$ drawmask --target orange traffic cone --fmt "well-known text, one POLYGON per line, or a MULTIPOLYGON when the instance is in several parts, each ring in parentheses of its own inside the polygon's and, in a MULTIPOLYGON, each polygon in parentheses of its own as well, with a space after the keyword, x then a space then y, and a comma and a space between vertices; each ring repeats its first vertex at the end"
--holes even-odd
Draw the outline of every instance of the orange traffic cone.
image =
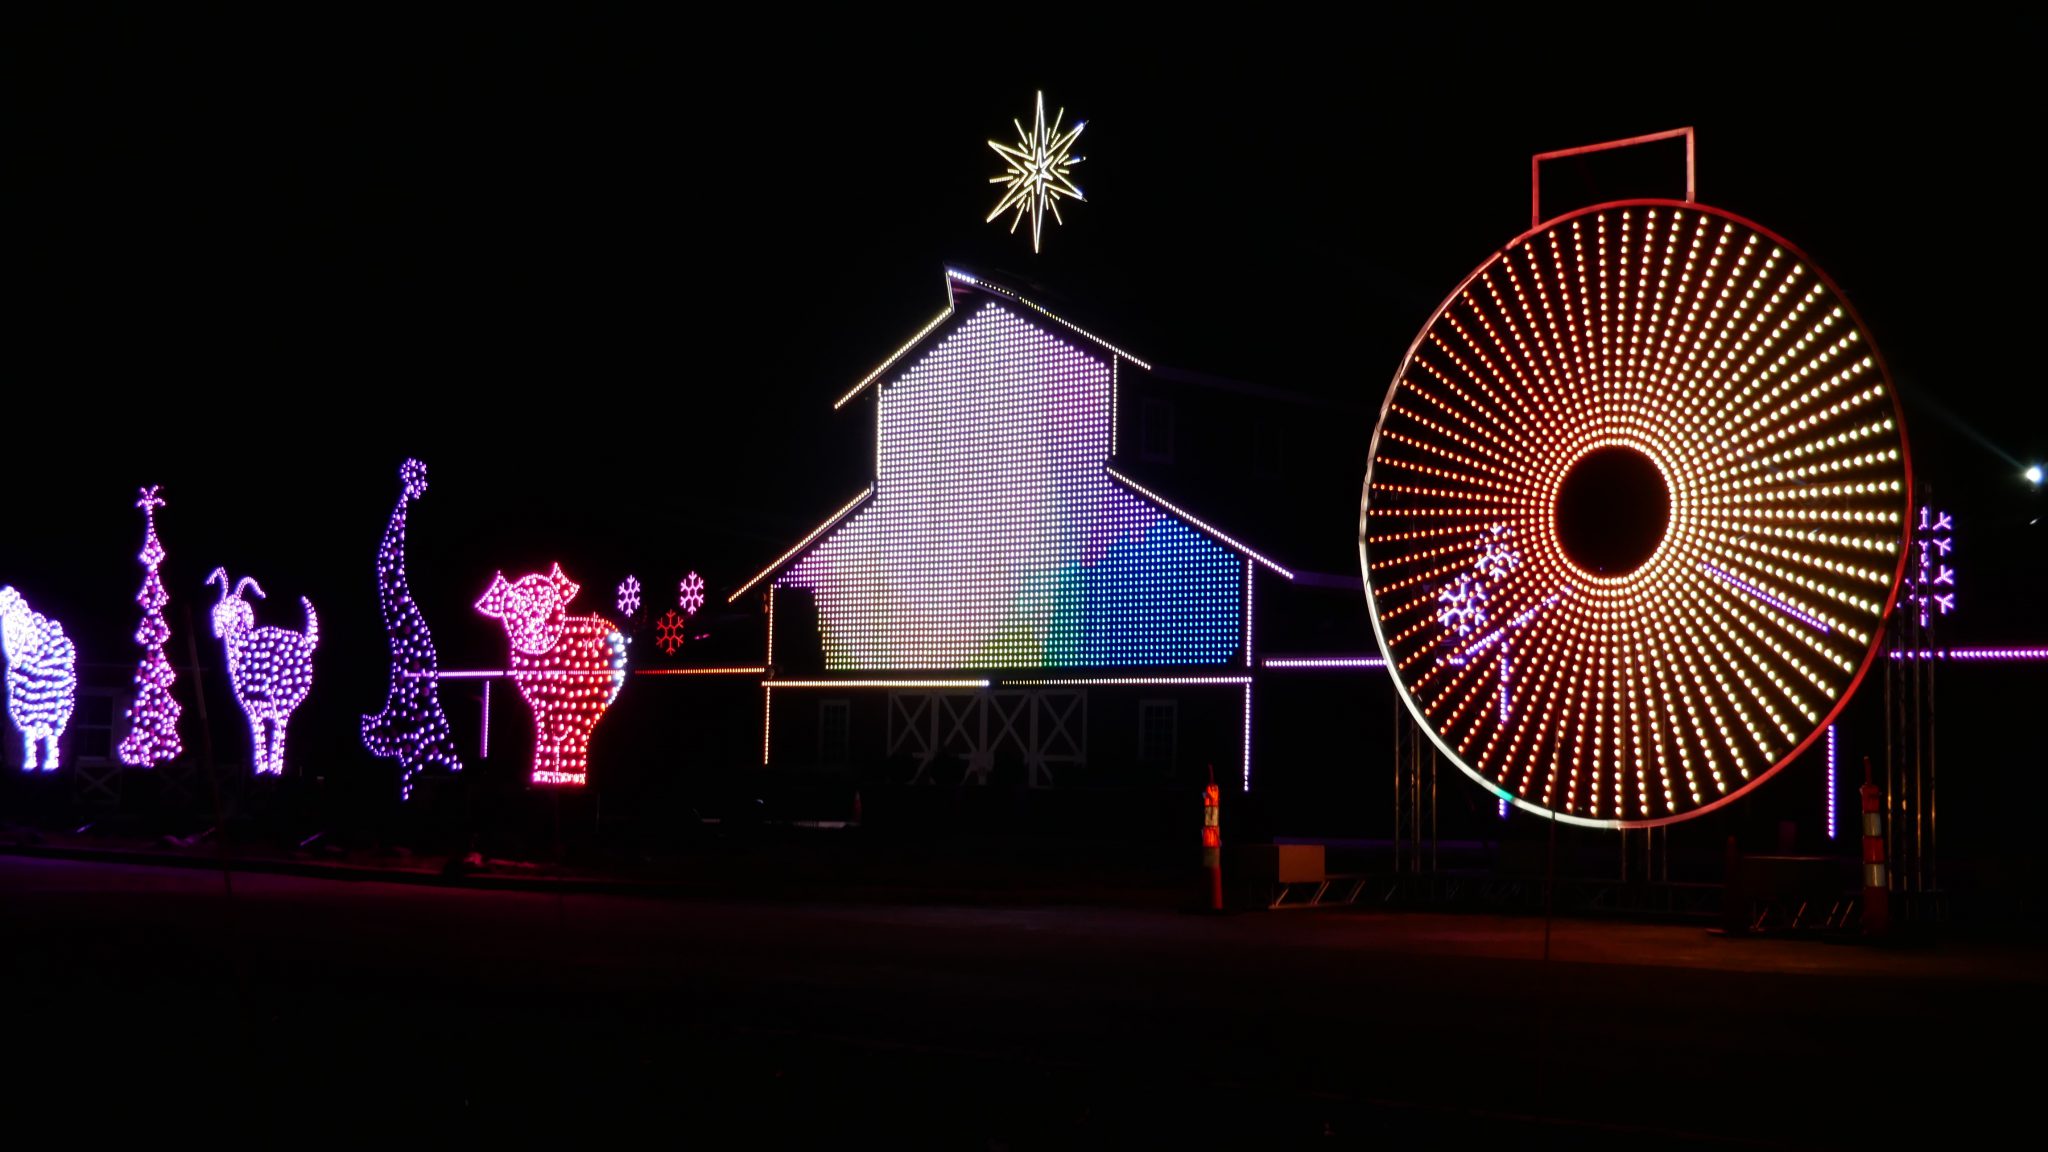
POLYGON ((1220 790, 1214 782, 1212 765, 1209 771, 1209 782, 1203 792, 1204 820, 1202 831, 1202 853, 1207 882, 1210 911, 1224 911, 1224 896, 1220 858, 1220 790))

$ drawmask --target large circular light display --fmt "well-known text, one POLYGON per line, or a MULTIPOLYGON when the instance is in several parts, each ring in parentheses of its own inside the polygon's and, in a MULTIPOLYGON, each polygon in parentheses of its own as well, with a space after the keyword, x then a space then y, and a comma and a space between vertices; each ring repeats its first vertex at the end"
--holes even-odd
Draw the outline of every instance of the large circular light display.
POLYGON ((1904 566, 1910 479, 1902 422, 1885 368, 1861 323, 1828 279, 1784 240, 1743 219, 1687 201, 1634 201, 1597 206, 1543 223, 1482 264, 1451 294, 1411 347, 1384 404, 1371 448, 1360 525, 1361 558, 1373 626, 1401 696, 1423 728, 1459 768, 1518 806, 1576 823, 1645 827, 1692 817, 1728 802, 1781 768, 1825 729, 1871 663, 1904 566))

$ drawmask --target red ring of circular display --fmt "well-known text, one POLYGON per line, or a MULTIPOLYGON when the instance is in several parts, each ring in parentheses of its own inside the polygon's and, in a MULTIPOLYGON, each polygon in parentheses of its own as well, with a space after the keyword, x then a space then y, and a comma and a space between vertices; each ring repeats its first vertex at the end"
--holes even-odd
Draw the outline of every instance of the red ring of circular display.
POLYGON ((1359 529, 1369 609, 1381 650, 1410 711, 1450 760, 1493 792, 1531 810, 1579 824, 1644 827, 1690 818, 1727 803, 1779 770, 1824 731, 1870 665, 1904 568, 1911 469, 1891 379, 1859 319, 1827 278, 1786 241, 1740 217, 1689 202, 1645 200, 1600 205, 1551 220, 1515 240, 1465 278, 1416 339, 1390 389, 1372 441, 1359 529), (1574 461, 1607 445, 1634 448, 1655 463, 1669 487, 1669 524, 1650 558, 1625 575, 1592 574, 1565 557, 1556 526, 1558 492, 1574 461))

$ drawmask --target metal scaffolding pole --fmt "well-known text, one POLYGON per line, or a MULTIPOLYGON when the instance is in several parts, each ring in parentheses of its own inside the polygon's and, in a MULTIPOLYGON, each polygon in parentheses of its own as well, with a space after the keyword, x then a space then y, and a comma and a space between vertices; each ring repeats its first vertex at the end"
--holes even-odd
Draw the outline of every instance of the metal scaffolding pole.
POLYGON ((1394 871, 1418 874, 1436 871, 1438 863, 1437 840, 1437 753, 1434 745, 1415 722, 1397 696, 1394 703, 1394 801, 1395 815, 1393 841, 1394 871))
MULTIPOLYGON (((1885 682, 1885 766, 1883 806, 1887 887, 1893 894, 1893 917, 1930 923, 1944 918, 1937 866, 1937 680, 1939 660, 1931 657, 1935 647, 1933 616, 1912 596, 1902 593, 1889 624, 1885 682)), ((1909 575, 1907 590, 1917 587, 1909 575)))

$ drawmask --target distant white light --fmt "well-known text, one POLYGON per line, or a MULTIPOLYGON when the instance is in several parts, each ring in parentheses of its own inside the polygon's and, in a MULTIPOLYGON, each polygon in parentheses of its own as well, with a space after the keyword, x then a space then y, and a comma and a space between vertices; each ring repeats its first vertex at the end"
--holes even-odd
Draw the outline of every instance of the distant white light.
POLYGON ((2043 483, 2044 473, 2042 466, 2037 464, 2028 467, 2024 473, 2025 480, 2037 487, 2043 483))

